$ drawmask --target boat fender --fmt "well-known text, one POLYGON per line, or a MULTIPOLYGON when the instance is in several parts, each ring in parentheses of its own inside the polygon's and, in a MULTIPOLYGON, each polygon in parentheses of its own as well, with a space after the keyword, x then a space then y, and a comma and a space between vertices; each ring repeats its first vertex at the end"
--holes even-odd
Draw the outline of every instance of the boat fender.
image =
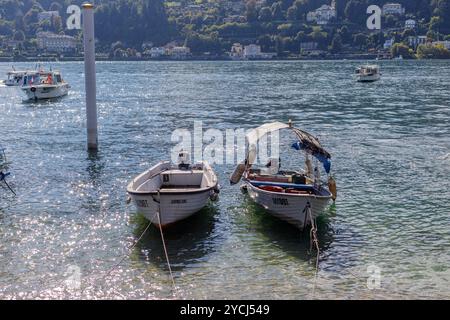
POLYGON ((310 156, 306 156, 305 164, 306 168, 306 176, 311 177, 313 172, 313 170, 312 163, 309 157, 310 156))
POLYGON ((233 185, 239 183, 246 169, 246 165, 244 163, 240 163, 242 164, 239 164, 233 173, 230 178, 230 184, 233 185))
POLYGON ((328 186, 330 193, 331 191, 333 201, 335 202, 337 198, 337 187, 335 179, 331 176, 330 176, 328 180, 328 186))
POLYGON ((32 92, 36 92, 36 88, 34 87, 33 87, 29 90, 32 92))

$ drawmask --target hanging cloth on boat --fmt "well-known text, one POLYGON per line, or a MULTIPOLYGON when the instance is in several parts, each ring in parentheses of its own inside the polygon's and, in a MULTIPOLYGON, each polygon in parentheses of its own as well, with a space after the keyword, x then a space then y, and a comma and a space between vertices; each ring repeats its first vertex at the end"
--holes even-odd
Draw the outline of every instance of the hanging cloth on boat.
POLYGON ((329 174, 331 170, 331 161, 330 156, 319 151, 317 151, 311 148, 306 144, 300 141, 298 141, 292 144, 292 148, 298 151, 302 150, 306 151, 311 154, 318 160, 322 163, 327 174, 329 174))

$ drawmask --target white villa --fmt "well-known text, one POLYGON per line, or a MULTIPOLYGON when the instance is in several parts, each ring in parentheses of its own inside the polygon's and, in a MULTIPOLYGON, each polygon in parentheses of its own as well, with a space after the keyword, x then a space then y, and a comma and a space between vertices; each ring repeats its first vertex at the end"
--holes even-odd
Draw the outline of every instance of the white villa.
POLYGON ((261 50, 261 46, 255 44, 251 44, 244 47, 243 56, 245 59, 260 58, 262 53, 261 50))
POLYGON ((69 52, 73 52, 77 50, 78 40, 74 37, 65 35, 61 35, 49 32, 41 32, 37 34, 37 39, 38 49, 45 50, 51 52, 62 53, 69 52))
POLYGON ((331 4, 332 5, 323 5, 319 8, 314 11, 309 12, 307 15, 307 21, 310 22, 315 22, 320 25, 324 25, 327 24, 333 19, 337 17, 336 5, 335 0, 333 0, 331 4))
POLYGON ((166 48, 162 47, 152 47, 149 51, 150 57, 154 58, 158 58, 166 55, 167 53, 166 48))
POLYGON ((405 13, 405 9, 401 4, 397 3, 388 3, 384 5, 382 9, 383 15, 404 15, 405 13))
POLYGON ((262 52, 260 45, 252 44, 243 47, 240 43, 234 43, 229 54, 232 60, 240 60, 271 59, 276 57, 277 53, 268 53, 262 52))
POLYGON ((416 27, 416 21, 412 19, 409 19, 405 21, 405 29, 415 29, 416 27))

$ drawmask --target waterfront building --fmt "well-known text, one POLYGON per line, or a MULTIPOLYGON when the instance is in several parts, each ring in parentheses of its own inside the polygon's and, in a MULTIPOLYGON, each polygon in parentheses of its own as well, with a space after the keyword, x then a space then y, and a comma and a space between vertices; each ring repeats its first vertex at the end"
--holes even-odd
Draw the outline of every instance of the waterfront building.
POLYGON ((149 54, 151 58, 157 58, 165 56, 167 53, 167 52, 166 48, 162 47, 153 47, 149 50, 149 54))
POLYGON ((244 50, 243 46, 239 43, 234 43, 229 54, 232 60, 239 60, 243 59, 244 50))
POLYGON ((168 51, 168 55, 175 59, 184 59, 190 56, 191 54, 191 49, 185 46, 173 46, 175 47, 171 47, 168 51))
POLYGON ((72 52, 76 52, 78 45, 78 41, 75 37, 64 35, 59 35, 54 33, 48 32, 41 32, 37 34, 37 42, 39 50, 44 50, 50 52, 63 53, 72 52))

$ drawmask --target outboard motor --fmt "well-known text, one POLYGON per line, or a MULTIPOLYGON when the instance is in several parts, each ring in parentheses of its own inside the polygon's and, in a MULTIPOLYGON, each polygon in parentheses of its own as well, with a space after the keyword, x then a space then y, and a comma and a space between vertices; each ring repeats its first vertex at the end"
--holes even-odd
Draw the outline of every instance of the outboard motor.
POLYGON ((180 170, 189 170, 190 168, 190 157, 189 152, 182 150, 181 150, 178 157, 178 165, 180 170))

